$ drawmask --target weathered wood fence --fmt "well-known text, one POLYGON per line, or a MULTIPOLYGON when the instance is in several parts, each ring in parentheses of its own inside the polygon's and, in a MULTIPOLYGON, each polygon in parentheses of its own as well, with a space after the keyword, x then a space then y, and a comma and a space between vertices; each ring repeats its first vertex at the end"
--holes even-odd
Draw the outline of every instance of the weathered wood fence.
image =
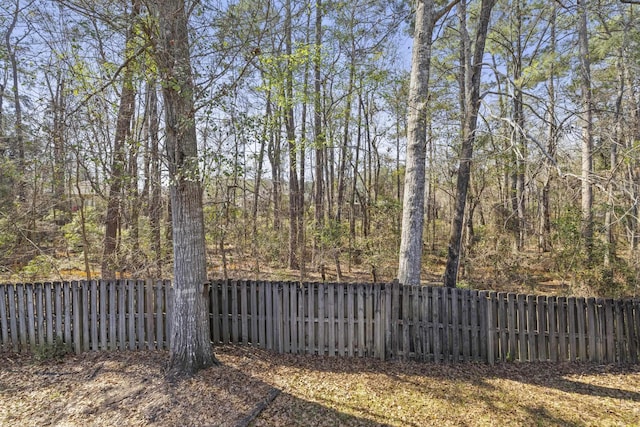
MULTIPOLYGON (((434 362, 477 361, 493 363, 497 361, 589 361, 611 363, 637 363, 640 355, 640 299, 615 300, 609 299, 537 296, 431 287, 405 286, 398 284, 348 284, 246 281, 215 281, 210 286, 210 317, 211 339, 214 344, 237 343, 272 349, 279 352, 343 356, 375 357, 382 359, 410 359, 434 362)), ((63 282, 26 284, 0 284, 0 346, 6 350, 23 351, 61 339, 77 352, 128 349, 167 349, 170 335, 169 321, 172 304, 172 289, 169 281, 152 282, 125 280, 117 281, 63 282)))

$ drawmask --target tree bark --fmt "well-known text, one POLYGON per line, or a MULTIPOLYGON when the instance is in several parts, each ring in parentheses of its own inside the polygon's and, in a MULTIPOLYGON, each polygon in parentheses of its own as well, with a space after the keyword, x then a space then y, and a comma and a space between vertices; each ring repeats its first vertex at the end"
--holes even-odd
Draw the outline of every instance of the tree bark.
POLYGON ((468 88, 467 103, 465 110, 466 119, 464 123, 462 145, 460 155, 460 162, 457 175, 456 196, 452 226, 448 249, 448 254, 444 277, 444 284, 448 287, 455 287, 456 283, 460 259, 460 250, 461 246, 468 186, 470 181, 471 167, 480 102, 480 86, 483 57, 491 13, 496 0, 482 0, 478 25, 475 37, 474 50, 468 71, 470 84, 468 88))
POLYGON ((514 126, 512 130, 512 143, 515 148, 514 163, 514 187, 512 191, 514 213, 517 218, 517 225, 514 234, 517 251, 523 251, 526 237, 525 208, 525 173, 527 152, 526 141, 523 134, 525 120, 523 108, 524 104, 523 99, 522 80, 522 59, 523 53, 522 40, 522 12, 520 6, 520 0, 516 0, 514 13, 516 45, 513 55, 513 116, 514 126))
POLYGON ((591 87, 591 78, 587 21, 587 0, 577 0, 578 10, 579 66, 581 97, 581 109, 580 118, 582 129, 582 135, 581 152, 582 156, 581 165, 581 207, 582 217, 581 232, 587 260, 590 264, 592 260, 593 238, 593 214, 592 210, 593 200, 593 187, 591 181, 591 176, 593 169, 592 155, 593 147, 593 107, 591 87))
POLYGON ((432 38, 435 21, 434 3, 430 0, 418 1, 416 13, 416 20, 413 41, 412 66, 411 66, 407 128, 407 148, 404 187, 403 208, 398 277, 399 282, 406 285, 420 285, 423 228, 424 216, 424 199, 427 123, 427 110, 429 91, 429 80, 432 45, 432 38))
POLYGON ((209 335, 208 302, 209 288, 207 284, 205 237, 203 215, 202 192, 198 167, 198 159, 193 92, 194 88, 190 58, 187 17, 184 0, 163 0, 154 2, 159 22, 159 44, 156 51, 157 61, 163 85, 167 157, 170 176, 170 193, 172 209, 174 276, 174 299, 170 345, 169 371, 173 374, 192 374, 215 363, 209 335))

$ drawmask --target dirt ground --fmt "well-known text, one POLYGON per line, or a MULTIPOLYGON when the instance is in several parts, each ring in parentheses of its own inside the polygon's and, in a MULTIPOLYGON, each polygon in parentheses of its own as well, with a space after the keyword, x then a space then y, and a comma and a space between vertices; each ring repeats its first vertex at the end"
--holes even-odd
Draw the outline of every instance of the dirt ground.
POLYGON ((571 364, 506 364, 491 366, 480 364, 429 364, 413 362, 383 362, 371 359, 321 358, 316 356, 280 355, 265 350, 236 346, 215 349, 221 365, 200 372, 192 378, 170 381, 165 376, 167 352, 105 352, 69 355, 58 361, 37 362, 29 355, 0 352, 0 426, 335 426, 524 425, 617 425, 640 425, 640 366, 604 366, 571 364))

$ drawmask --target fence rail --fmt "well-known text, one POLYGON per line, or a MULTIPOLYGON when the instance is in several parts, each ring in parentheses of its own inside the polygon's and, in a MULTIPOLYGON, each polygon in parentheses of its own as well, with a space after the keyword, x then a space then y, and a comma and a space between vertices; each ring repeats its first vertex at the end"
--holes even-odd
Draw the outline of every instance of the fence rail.
MULTIPOLYGON (((623 300, 525 295, 435 287, 403 286, 399 284, 348 284, 246 281, 215 281, 210 284, 210 321, 211 339, 214 344, 236 343, 272 349, 279 352, 443 362, 476 361, 493 363, 499 361, 588 361, 610 363, 637 363, 640 353, 640 299, 623 300)), ((23 284, 0 284, 0 347, 6 350, 24 351, 62 339, 77 352, 105 350, 165 349, 169 347, 172 292, 170 281, 84 281, 23 284)))

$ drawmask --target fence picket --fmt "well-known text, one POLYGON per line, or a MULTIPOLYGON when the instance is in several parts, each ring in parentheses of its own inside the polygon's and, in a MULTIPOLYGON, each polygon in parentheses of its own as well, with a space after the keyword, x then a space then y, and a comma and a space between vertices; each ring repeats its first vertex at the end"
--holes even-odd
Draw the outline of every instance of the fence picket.
POLYGON ((287 352, 294 354, 298 352, 298 329, 297 320, 298 316, 297 309, 297 287, 295 283, 289 281, 286 286, 288 297, 284 299, 284 303, 287 307, 288 316, 287 325, 285 325, 285 345, 288 346, 287 352))
POLYGON ((220 304, 222 284, 218 281, 215 281, 211 283, 209 298, 210 296, 210 314, 211 334, 214 345, 217 345, 221 343, 221 309, 220 304))
POLYGON ((387 356, 387 349, 386 345, 387 341, 386 327, 388 326, 387 305, 387 294, 383 285, 378 283, 379 284, 374 284, 374 289, 371 289, 370 294, 373 301, 374 313, 374 323, 372 333, 375 343, 374 345, 376 349, 374 355, 381 360, 385 360, 387 356))
POLYGON ((474 361, 480 361, 481 359, 480 349, 479 342, 479 327, 480 329, 478 304, 479 298, 478 292, 474 290, 469 292, 470 301, 471 335, 471 359, 474 361))
POLYGON ((636 343, 637 337, 635 329, 635 323, 633 319, 633 306, 632 301, 628 299, 629 300, 624 301, 625 317, 626 334, 625 339, 627 346, 629 357, 629 362, 634 364, 638 362, 638 358, 637 349, 636 343))
POLYGON ((516 326, 517 322, 516 301, 516 294, 512 293, 507 293, 507 321, 506 325, 508 332, 508 342, 507 359, 505 360, 511 361, 516 360, 517 354, 517 348, 519 336, 516 332, 517 330, 516 326))
POLYGON ((126 318, 127 322, 127 330, 128 346, 129 350, 136 350, 136 344, 135 303, 135 282, 131 280, 126 280, 127 298, 127 314, 126 318))
POLYGON ((346 304, 347 310, 347 342, 348 346, 347 349, 347 355, 354 358, 357 341, 358 343, 355 326, 357 309, 357 285, 351 284, 347 284, 347 300, 346 304))
POLYGON ((56 340, 60 341, 64 339, 63 330, 63 299, 62 284, 59 282, 55 282, 53 283, 55 302, 55 334, 56 340))
POLYGON ((118 295, 118 328, 117 333, 119 349, 124 351, 127 347, 127 331, 126 314, 127 310, 126 287, 126 282, 122 281, 117 281, 118 295))
POLYGON ((552 296, 547 298, 548 320, 548 335, 549 357, 550 362, 558 362, 558 334, 557 327, 556 308, 557 304, 556 297, 552 296))
POLYGON ((567 300, 567 318, 569 341, 569 360, 573 362, 578 359, 577 351, 578 347, 577 345, 576 326, 576 299, 573 297, 569 297, 567 300))
POLYGON ((248 308, 247 281, 243 280, 240 285, 240 317, 241 339, 244 345, 249 345, 249 329, 248 331, 249 315, 248 308))
POLYGON ((8 308, 9 324, 11 339, 13 346, 14 351, 16 352, 20 349, 19 345, 18 326, 17 327, 18 319, 18 313, 16 303, 17 285, 7 285, 6 289, 8 292, 7 296, 8 304, 8 308))
POLYGON ((336 287, 332 282, 327 285, 327 307, 326 305, 328 322, 327 325, 328 335, 327 339, 328 355, 331 356, 335 356, 336 344, 336 337, 335 332, 336 328, 336 324, 335 299, 336 287))
POLYGON ((599 340, 596 340, 596 330, 597 326, 596 319, 596 309, 595 298, 590 297, 586 301, 586 315, 587 319, 588 341, 588 360, 592 362, 598 362, 599 360, 598 348, 599 344, 599 340))
POLYGON ((345 322, 344 290, 344 284, 338 283, 336 286, 336 290, 338 293, 337 297, 336 316, 336 322, 338 322, 338 340, 337 344, 338 356, 344 356, 345 352, 345 330, 344 326, 345 322))
POLYGON ((231 293, 231 343, 239 343, 239 336, 238 307, 238 292, 239 294, 238 284, 235 280, 230 283, 229 289, 231 293))
POLYGON ((280 353, 285 353, 285 346, 284 327, 286 315, 286 309, 289 305, 284 303, 285 286, 279 283, 273 285, 274 289, 273 295, 274 297, 274 309, 275 323, 274 330, 276 333, 276 337, 275 341, 276 345, 276 350, 280 353))
POLYGON ((317 314, 315 303, 316 287, 315 283, 308 283, 306 286, 306 290, 308 298, 308 314, 307 312, 308 319, 307 328, 308 326, 307 339, 307 354, 316 354, 317 350, 316 343, 317 343, 316 336, 316 325, 319 320, 317 314))
POLYGON ((108 329, 107 316, 108 312, 107 303, 107 284, 104 280, 100 280, 99 283, 99 309, 98 307, 100 318, 99 333, 100 337, 99 338, 100 344, 99 349, 104 350, 108 350, 108 329))
POLYGON ((43 345, 46 343, 45 330, 45 319, 43 295, 44 291, 42 283, 38 283, 34 285, 35 289, 36 305, 36 329, 37 345, 43 345))
POLYGON ((454 288, 447 289, 447 299, 448 315, 447 323, 449 332, 450 342, 449 360, 453 362, 459 362, 459 355, 460 351, 459 346, 458 301, 458 295, 459 297, 458 289, 454 288))
POLYGON ((228 299, 229 295, 229 285, 230 281, 222 281, 221 286, 221 296, 220 300, 221 312, 221 338, 223 344, 228 344, 230 341, 229 318, 230 308, 228 299))
POLYGON ((536 315, 537 335, 537 345, 538 361, 547 361, 548 359, 547 339, 548 333, 547 335, 546 308, 546 297, 542 296, 538 296, 536 300, 536 309, 537 317, 536 315))
POLYGON ((584 298, 577 298, 576 301, 577 330, 578 338, 578 354, 579 360, 583 362, 587 360, 586 335, 585 312, 585 302, 584 298))
POLYGON ((605 355, 604 360, 609 363, 612 363, 616 361, 615 334, 614 322, 613 309, 613 299, 604 299, 604 320, 605 346, 605 355))
POLYGON ((25 284, 24 289, 26 297, 26 317, 27 331, 28 341, 30 348, 34 348, 36 345, 35 327, 34 316, 34 290, 32 284, 25 284))
POLYGON ((73 281, 71 284, 71 288, 72 308, 71 306, 72 322, 70 329, 72 330, 74 347, 76 354, 80 354, 82 350, 82 301, 81 290, 77 281, 73 281))
POLYGON ((318 283, 317 289, 318 289, 317 296, 318 294, 318 314, 317 316, 318 320, 318 324, 317 351, 319 355, 325 355, 325 291, 326 287, 324 283, 318 283))
POLYGON ((91 350, 95 351, 99 351, 98 343, 99 345, 98 326, 98 306, 99 302, 98 289, 98 282, 92 279, 90 286, 88 290, 91 294, 89 298, 91 306, 91 324, 90 328, 91 334, 91 350))
POLYGON ((250 293, 251 315, 251 323, 250 340, 252 345, 256 346, 261 345, 259 337, 258 328, 259 321, 258 314, 258 302, 257 285, 255 281, 250 281, 250 293))
POLYGON ((17 304, 17 309, 16 314, 18 317, 19 334, 20 346, 22 351, 26 351, 27 347, 28 339, 27 325, 26 324, 27 319, 25 303, 25 292, 23 284, 16 284, 17 304))
POLYGON ((568 349, 568 342, 567 319, 567 302, 566 297, 557 297, 557 309, 558 327, 559 361, 563 362, 569 360, 568 349))
POLYGON ((152 280, 148 280, 144 282, 145 302, 145 320, 146 330, 145 335, 147 343, 147 349, 152 350, 157 349, 156 335, 154 317, 155 312, 154 307, 155 300, 154 295, 154 285, 152 280))
POLYGON ((497 295, 497 314, 496 318, 498 331, 496 343, 499 346, 496 350, 496 354, 499 358, 500 361, 506 361, 508 357, 508 342, 509 340, 507 324, 508 314, 508 300, 507 294, 503 292, 499 292, 497 295))
POLYGON ((0 284, 0 344, 3 346, 8 346, 9 342, 9 333, 7 310, 7 306, 6 297, 8 293, 7 290, 7 286, 3 284, 0 284))
POLYGON ((91 327, 90 316, 89 283, 83 281, 79 283, 79 290, 81 317, 82 348, 81 351, 89 351, 91 346, 90 333, 90 325, 91 327))
MULTIPOLYGON (((53 345, 54 339, 54 318, 53 309, 52 286, 52 282, 45 282, 44 287, 45 311, 45 326, 46 330, 47 344, 53 345)), ((4 294, 0 298, 0 304, 4 305, 4 294)), ((3 335, 5 332, 3 330, 3 335)))
POLYGON ((117 339, 117 324, 118 320, 117 309, 117 287, 115 281, 111 280, 108 284, 109 292, 109 334, 110 350, 116 350, 118 342, 117 339))
POLYGON ((423 343, 423 349, 422 347, 423 354, 421 360, 426 361, 433 361, 433 349, 431 345, 433 341, 432 334, 433 325, 430 316, 430 312, 432 293, 432 288, 428 286, 424 286, 419 288, 422 295, 421 303, 418 308, 422 314, 421 323, 421 333, 419 338, 423 343))
POLYGON ((144 281, 140 280, 135 282, 136 302, 136 309, 135 313, 136 323, 136 337, 137 349, 143 349, 146 347, 145 343, 146 339, 145 332, 145 319, 144 312, 145 306, 144 281))
MULTIPOLYGON (((168 349, 169 347, 168 343, 165 343, 165 325, 164 327, 165 322, 166 302, 165 287, 162 281, 155 282, 156 300, 155 308, 156 307, 155 325, 156 337, 156 344, 158 349, 168 349)), ((214 328, 214 332, 220 329, 214 328)), ((214 343, 218 343, 215 340, 214 343)))
POLYGON ((359 335, 361 346, 359 350, 359 356, 378 356, 379 346, 378 339, 374 339, 374 331, 381 331, 380 325, 375 323, 379 317, 379 313, 374 312, 374 289, 377 289, 376 294, 380 293, 380 285, 373 285, 365 287, 365 285, 359 285, 358 300, 363 299, 363 307, 359 311, 359 335))
POLYGON ((306 351, 305 326, 305 319, 308 319, 312 317, 309 313, 305 313, 305 287, 303 283, 298 283, 295 287, 295 292, 297 300, 297 332, 298 336, 297 343, 297 354, 304 354, 306 351))
POLYGON ((496 357, 496 338, 495 340, 496 330, 496 300, 497 296, 496 292, 490 292, 489 295, 487 315, 487 321, 488 325, 487 330, 487 360, 489 364, 494 364, 496 357))
POLYGON ((433 344, 434 362, 438 363, 443 360, 442 340, 442 336, 444 332, 442 325, 441 315, 440 310, 441 304, 440 304, 443 288, 433 288, 431 313, 432 317, 433 333, 434 337, 433 344))
POLYGON ((266 349, 274 349, 274 331, 273 310, 273 306, 272 285, 268 282, 264 282, 265 292, 265 315, 266 335, 266 349))

